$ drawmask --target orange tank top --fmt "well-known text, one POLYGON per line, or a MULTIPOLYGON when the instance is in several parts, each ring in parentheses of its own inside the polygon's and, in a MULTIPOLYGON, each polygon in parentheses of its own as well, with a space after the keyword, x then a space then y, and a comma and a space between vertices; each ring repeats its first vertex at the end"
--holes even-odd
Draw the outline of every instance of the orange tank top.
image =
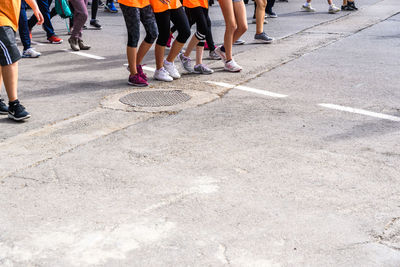
POLYGON ((164 1, 168 3, 166 4, 163 3, 159 0, 150 0, 150 3, 152 7, 154 13, 158 13, 163 12, 170 9, 177 9, 182 6, 180 1, 178 0, 170 0, 169 4, 167 1, 167 0, 164 1))
POLYGON ((131 7, 142 8, 147 6, 150 5, 150 0, 119 0, 118 2, 123 5, 131 7))
POLYGON ((189 8, 202 7, 208 9, 208 0, 183 0, 183 6, 189 8))

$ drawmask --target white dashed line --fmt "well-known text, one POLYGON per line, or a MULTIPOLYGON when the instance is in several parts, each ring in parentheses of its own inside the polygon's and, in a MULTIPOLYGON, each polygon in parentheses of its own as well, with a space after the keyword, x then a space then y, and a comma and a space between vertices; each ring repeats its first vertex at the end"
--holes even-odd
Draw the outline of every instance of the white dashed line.
POLYGON ((354 108, 343 106, 332 104, 322 103, 318 105, 320 106, 332 109, 349 112, 359 114, 373 117, 382 119, 400 122, 400 117, 393 116, 385 114, 373 112, 365 110, 354 108))
POLYGON ((48 45, 49 44, 37 42, 35 41, 31 41, 31 43, 35 45, 42 46, 48 45))
POLYGON ((94 55, 78 51, 72 51, 65 49, 63 50, 69 53, 81 56, 90 58, 99 60, 103 60, 106 59, 106 58, 99 56, 94 55))
POLYGON ((267 96, 272 97, 279 98, 283 98, 288 97, 287 95, 276 93, 264 90, 257 89, 245 86, 240 86, 242 85, 237 86, 222 82, 207 81, 207 83, 213 84, 227 88, 231 88, 240 90, 250 92, 267 96))

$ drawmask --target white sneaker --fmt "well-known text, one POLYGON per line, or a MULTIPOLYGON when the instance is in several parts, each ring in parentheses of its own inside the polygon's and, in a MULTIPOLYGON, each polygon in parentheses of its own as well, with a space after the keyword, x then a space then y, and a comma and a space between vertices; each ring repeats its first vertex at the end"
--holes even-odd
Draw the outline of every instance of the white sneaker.
POLYGON ((242 67, 235 62, 234 59, 230 60, 229 62, 225 62, 224 70, 231 72, 240 72, 242 69, 242 67))
POLYGON ((221 46, 219 46, 214 50, 217 54, 218 55, 219 55, 223 61, 226 61, 226 56, 225 51, 224 53, 221 49, 221 46))
POLYGON ((313 12, 317 11, 310 5, 312 4, 308 4, 306 7, 305 3, 302 7, 302 10, 308 12, 313 12))
POLYGON ((171 63, 166 60, 164 60, 164 66, 165 70, 169 73, 169 76, 175 79, 177 79, 181 78, 181 76, 175 66, 174 62, 171 63))
POLYGON ((173 79, 169 74, 163 66, 161 69, 155 71, 154 75, 154 79, 162 81, 170 82, 174 80, 173 79))
POLYGON ((39 52, 35 51, 35 49, 34 48, 30 48, 28 49, 23 51, 22 56, 24 58, 37 58, 42 54, 39 52))
POLYGON ((246 41, 244 40, 239 39, 235 41, 234 44, 235 45, 241 45, 245 44, 246 41))
POLYGON ((333 4, 330 6, 329 7, 328 13, 329 12, 331 14, 333 14, 339 12, 341 9, 337 7, 333 4))

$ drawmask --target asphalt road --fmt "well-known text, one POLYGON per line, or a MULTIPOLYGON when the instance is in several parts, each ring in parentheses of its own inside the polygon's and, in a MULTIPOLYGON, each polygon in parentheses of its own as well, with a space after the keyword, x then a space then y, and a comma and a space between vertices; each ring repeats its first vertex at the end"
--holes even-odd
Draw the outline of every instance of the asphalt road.
MULTIPOLYGON (((20 66, 20 98, 33 115, 30 121, 17 124, 0 117, 0 266, 331 266, 400 266, 400 260, 400 145, 400 76, 400 8, 395 0, 363 1, 359 12, 328 15, 326 1, 312 3, 319 12, 312 14, 299 12, 302 1, 277 2, 275 10, 281 17, 269 20, 265 30, 279 40, 271 45, 251 44, 255 26, 251 24, 245 36, 246 45, 235 47, 235 58, 245 68, 241 74, 224 73, 221 62, 205 61, 217 71, 211 76, 184 75, 181 80, 168 84, 152 81, 149 90, 182 90, 193 98, 174 109, 134 109, 120 103, 118 98, 138 90, 126 85, 125 30, 121 14, 98 13, 104 30, 88 30, 83 33, 93 48, 86 53, 104 58, 98 59, 70 53, 67 44, 57 45, 44 44, 45 36, 39 27, 33 33, 33 40, 44 43, 35 47, 44 54, 38 59, 22 59, 20 66)), ((212 6, 211 11, 216 42, 222 42, 223 25, 218 6, 212 6)), ((65 33, 64 21, 56 20, 55 25, 60 36, 65 33)), ((154 67, 153 50, 146 59, 147 67, 154 67)), ((247 6, 250 20, 253 6, 247 6)))

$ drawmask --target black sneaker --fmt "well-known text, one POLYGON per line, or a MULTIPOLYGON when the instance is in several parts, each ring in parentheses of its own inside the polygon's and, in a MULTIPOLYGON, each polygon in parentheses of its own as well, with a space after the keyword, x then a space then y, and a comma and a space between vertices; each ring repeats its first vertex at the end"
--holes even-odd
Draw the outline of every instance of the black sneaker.
POLYGON ((350 7, 354 9, 352 10, 357 10, 359 9, 355 6, 355 2, 354 1, 352 2, 348 1, 347 6, 351 6, 350 7))
POLYGON ((97 29, 100 29, 98 30, 102 29, 102 26, 99 24, 97 19, 91 19, 90 21, 90 25, 97 29))
POLYGON ((8 108, 6 104, 4 103, 4 99, 0 99, 0 115, 7 115, 8 113, 8 108))
POLYGON ((25 109, 25 107, 20 104, 19 100, 16 100, 12 102, 9 102, 8 115, 9 118, 16 121, 21 121, 30 118, 31 116, 25 109))
POLYGON ((355 11, 355 9, 348 5, 343 6, 342 4, 341 9, 343 11, 355 11))

